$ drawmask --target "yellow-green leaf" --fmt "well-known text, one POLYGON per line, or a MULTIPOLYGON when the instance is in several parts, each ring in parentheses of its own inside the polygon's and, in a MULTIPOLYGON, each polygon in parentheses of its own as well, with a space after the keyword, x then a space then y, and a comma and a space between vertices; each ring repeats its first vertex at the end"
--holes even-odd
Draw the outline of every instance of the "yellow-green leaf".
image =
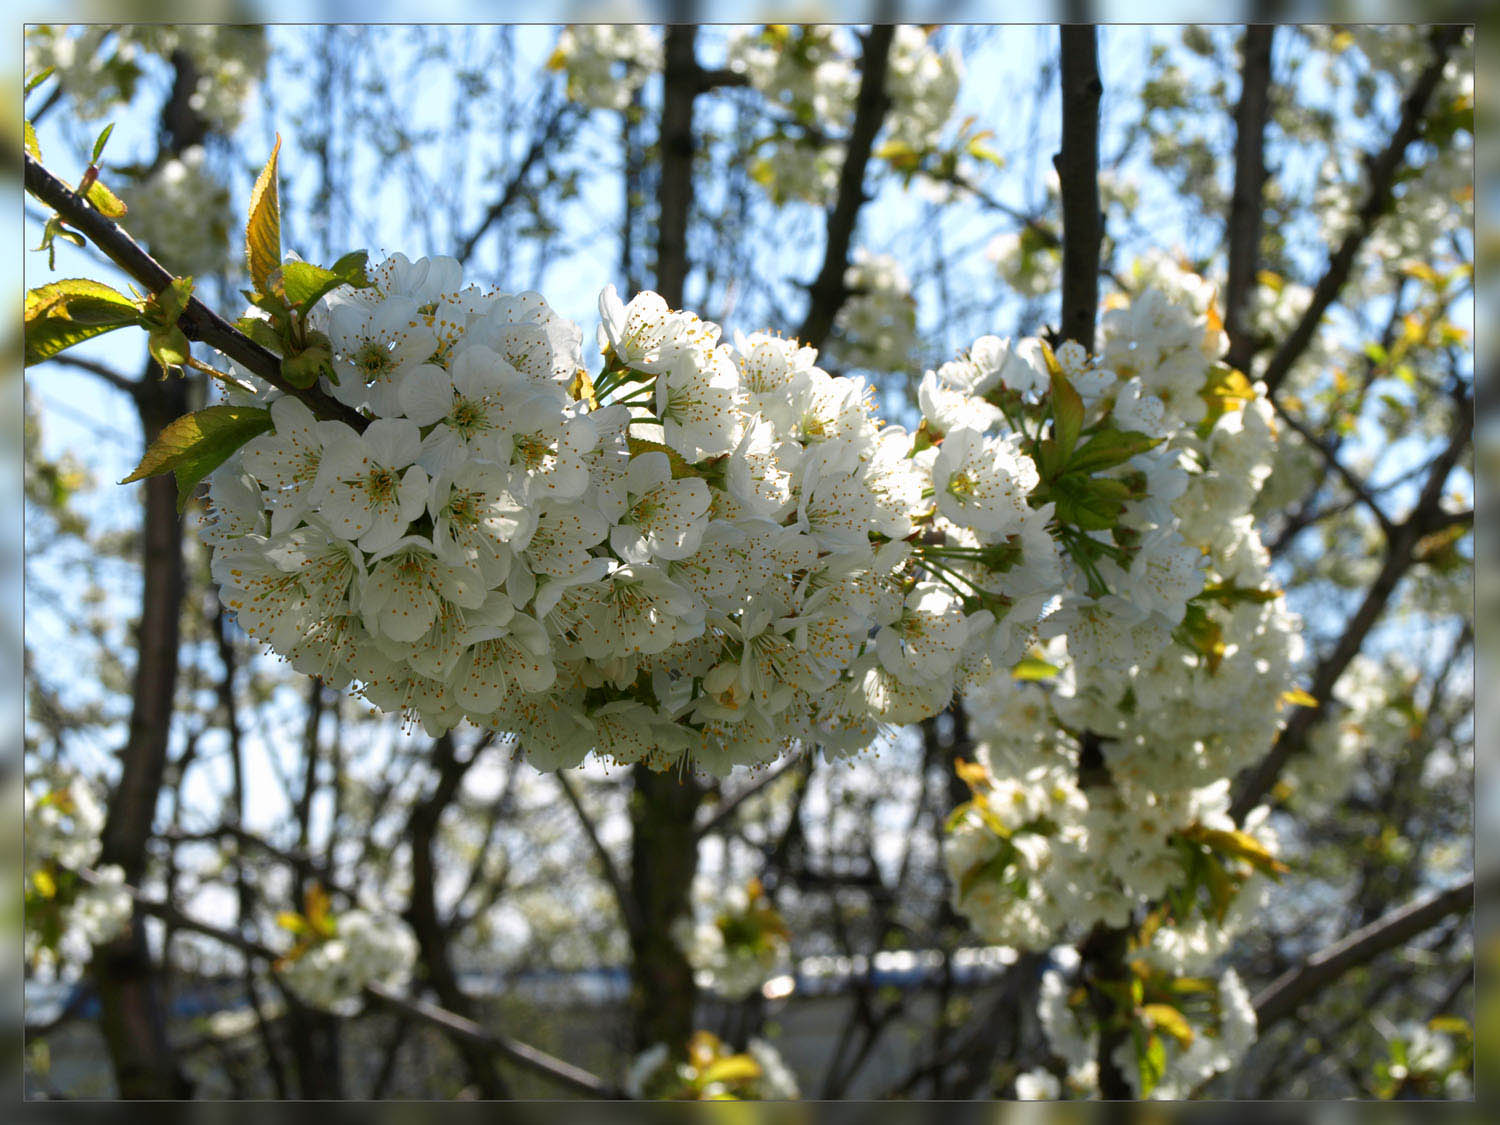
POLYGON ((121 484, 129 483, 170 471, 176 476, 180 511, 196 484, 220 465, 247 441, 272 427, 269 410, 241 406, 219 405, 180 417, 164 428, 147 450, 139 465, 121 484))
POLYGON ((1191 1045, 1195 1037, 1193 1029, 1182 1013, 1175 1007, 1162 1003, 1145 1004, 1142 1011, 1149 1020, 1152 1027, 1172 1036, 1184 1049, 1191 1045))
POLYGON ((30 120, 25 120, 24 125, 24 131, 25 151, 39 162, 42 158, 35 130, 30 120))
POLYGON ((27 366, 41 362, 82 341, 120 327, 140 323, 141 310, 134 301, 105 284, 88 279, 67 279, 30 290, 25 297, 25 362, 27 366))
POLYGON ((1301 707, 1315 708, 1319 705, 1317 699, 1301 688, 1292 688, 1283 692, 1280 698, 1283 703, 1301 707))
POLYGON ((760 1077, 762 1073, 761 1067, 752 1056, 742 1054, 737 1054, 718 1059, 704 1069, 700 1077, 703 1084, 722 1083, 727 1084, 753 1080, 760 1077))
POLYGON ((1084 406, 1080 395, 1057 367, 1049 348, 1043 352, 1050 360, 1048 365, 1051 370, 1052 411, 1055 425, 1054 438, 1061 456, 1066 460, 1073 451, 1082 428, 1084 416, 1084 406))
POLYGON ((51 873, 45 868, 39 868, 32 873, 31 880, 33 886, 41 897, 49 899, 55 898, 57 894, 57 887, 56 882, 51 873))
POLYGON ((1050 679, 1059 673, 1060 668, 1037 656, 1029 655, 1024 657, 1014 665, 1011 672, 1013 679, 1024 681, 1038 681, 1050 679))
POLYGON ((281 139, 278 134, 271 154, 252 190, 246 234, 247 263, 252 280, 259 292, 268 292, 270 274, 281 265, 281 247, 278 178, 278 158, 281 139))
POLYGON ((108 219, 117 220, 123 217, 127 212, 127 207, 113 192, 100 181, 96 179, 88 188, 85 197, 92 206, 108 219))

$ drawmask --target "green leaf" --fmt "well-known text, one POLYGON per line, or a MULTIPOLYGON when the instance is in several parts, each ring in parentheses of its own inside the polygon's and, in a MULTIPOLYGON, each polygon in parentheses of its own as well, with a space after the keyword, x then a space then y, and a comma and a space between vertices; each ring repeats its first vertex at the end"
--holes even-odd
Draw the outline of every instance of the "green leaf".
POLYGON ((112 122, 105 127, 96 140, 92 152, 90 163, 94 165, 98 164, 114 127, 112 122))
POLYGON ((280 369, 284 378, 295 387, 305 389, 314 385, 320 376, 332 371, 332 351, 326 343, 310 346, 298 353, 283 360, 280 369))
POLYGON ((97 179, 88 187, 85 197, 94 208, 107 218, 117 221, 127 213, 127 206, 107 187, 97 179))
POLYGON ((341 256, 330 268, 331 272, 340 276, 348 284, 355 288, 368 288, 373 284, 369 279, 366 272, 369 251, 357 250, 341 256))
POLYGON ((1081 397, 1060 371, 1052 374, 1052 408, 1055 425, 1054 435, 1060 452, 1066 457, 1074 449, 1081 430, 1084 416, 1084 408, 1081 397))
POLYGON ((34 888, 41 897, 48 899, 55 898, 58 890, 56 882, 51 873, 44 866, 33 871, 31 881, 34 888))
POLYGON ((24 123, 24 131, 25 151, 39 162, 42 158, 34 127, 27 119, 24 123))
POLYGON ((1086 530, 1108 530, 1115 525, 1130 493, 1127 484, 1111 478, 1092 478, 1070 471, 1059 477, 1054 486, 1057 506, 1056 513, 1058 519, 1086 530))
POLYGON ((141 323, 141 311, 134 301, 105 284, 87 279, 66 279, 27 292, 25 306, 25 364, 29 366, 43 361, 78 343, 117 328, 141 323))
POLYGON ((305 311, 317 303, 324 295, 348 283, 346 277, 337 272, 304 262, 290 261, 283 265, 281 273, 283 293, 288 303, 305 311))
POLYGON ((170 327, 175 325, 186 309, 191 299, 195 281, 190 277, 180 277, 174 279, 158 293, 151 297, 145 308, 146 315, 153 323, 161 327, 170 327))
POLYGON ((247 263, 251 277, 257 289, 263 292, 268 291, 270 274, 281 264, 281 245, 279 199, 277 176, 278 157, 281 140, 278 133, 271 155, 253 187, 246 231, 246 245, 247 263))
POLYGON ((86 246, 82 235, 66 227, 60 216, 54 215, 45 224, 41 243, 34 249, 38 251, 47 250, 49 269, 55 268, 55 253, 54 240, 59 237, 80 247, 86 246))
POLYGON ((188 362, 190 355, 190 344, 185 334, 175 325, 154 328, 148 335, 148 351, 151 356, 163 369, 168 371, 179 368, 188 362))
POLYGON ((55 68, 48 67, 35 75, 26 82, 24 93, 27 95, 54 73, 55 68))
POLYGON ((265 409, 218 404, 178 418, 163 429, 147 450, 137 468, 119 483, 125 484, 171 471, 177 478, 180 512, 197 483, 214 470, 245 443, 272 427, 270 412, 265 409))
POLYGON ((1145 433, 1108 428, 1099 431, 1087 439, 1066 462, 1069 471, 1092 473, 1104 470, 1124 463, 1137 454, 1154 448, 1164 439, 1148 437, 1145 433))
POLYGON ((256 343, 281 356, 287 349, 286 342, 270 322, 260 317, 247 316, 238 319, 235 324, 238 329, 256 343))

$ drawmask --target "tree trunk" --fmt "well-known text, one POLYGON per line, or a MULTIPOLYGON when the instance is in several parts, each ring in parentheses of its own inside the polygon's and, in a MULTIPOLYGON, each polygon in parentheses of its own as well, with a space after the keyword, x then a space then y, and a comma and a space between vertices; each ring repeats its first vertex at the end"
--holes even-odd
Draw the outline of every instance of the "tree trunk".
MULTIPOLYGON (((129 736, 120 753, 121 775, 109 801, 99 863, 120 865, 128 882, 137 884, 145 870, 149 837, 166 764, 178 666, 179 620, 184 591, 184 572, 175 477, 163 474, 144 482, 145 508, 142 532, 142 593, 129 736)), ((191 1094, 191 1086, 178 1067, 169 1044, 159 982, 146 941, 144 917, 137 911, 124 933, 97 948, 90 968, 101 999, 100 1022, 121 1098, 181 1098, 191 1094)), ((187 411, 187 383, 181 378, 158 381, 153 364, 135 396, 146 445, 172 420, 187 411)))

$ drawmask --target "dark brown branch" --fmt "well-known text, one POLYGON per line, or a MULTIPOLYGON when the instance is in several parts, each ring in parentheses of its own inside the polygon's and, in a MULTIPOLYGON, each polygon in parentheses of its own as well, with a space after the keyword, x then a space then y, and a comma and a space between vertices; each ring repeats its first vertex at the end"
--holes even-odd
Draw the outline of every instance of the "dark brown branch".
POLYGON ((1268 116, 1273 26, 1264 24, 1247 25, 1242 41, 1241 94, 1236 109, 1235 175, 1227 230, 1228 256, 1224 322, 1229 344, 1226 360, 1231 367, 1247 370, 1256 349, 1250 323, 1250 309, 1259 263, 1264 205, 1263 194, 1267 173, 1264 148, 1265 132, 1268 116))
POLYGON ((1253 1000, 1261 1034, 1271 1025, 1294 1013, 1298 1007, 1346 972, 1400 945, 1451 915, 1472 909, 1475 896, 1474 879, 1470 879, 1418 903, 1408 905, 1358 930, 1309 958, 1303 964, 1287 971, 1259 993, 1253 1000))
POLYGON ((64 352, 50 357, 50 361, 88 372, 97 376, 113 387, 135 398, 140 393, 142 384, 139 380, 131 379, 106 364, 64 352))
POLYGON ((809 288, 809 309, 795 336, 804 343, 822 348, 849 293, 845 283, 854 231, 861 209, 868 200, 864 182, 874 142, 890 105, 885 83, 894 26, 875 24, 863 38, 860 66, 861 78, 853 123, 845 152, 835 201, 827 216, 824 256, 821 269, 809 288))
POLYGON ((1266 757, 1241 780, 1229 812, 1239 822, 1273 789, 1287 761, 1304 747, 1309 734, 1322 717, 1337 682, 1384 611, 1399 581, 1417 559, 1415 547, 1445 517, 1441 509, 1442 491, 1448 477, 1470 441, 1473 422, 1473 399, 1466 395, 1459 400, 1448 446, 1430 464, 1424 487, 1412 511, 1388 536, 1380 569, 1333 649, 1317 665, 1309 691, 1318 706, 1295 710, 1266 757))
POLYGON ((543 155, 548 145, 556 140, 562 127, 576 111, 575 103, 564 100, 555 107, 536 133, 530 145, 497 199, 491 205, 475 228, 460 244, 454 256, 461 262, 467 262, 482 238, 496 222, 500 220, 520 196, 531 169, 543 155))
MULTIPOLYGON (((434 740, 432 758, 439 778, 431 793, 415 805, 408 820, 412 872, 410 897, 405 917, 417 939, 424 976, 443 1005, 458 1017, 471 1020, 474 1014, 471 998, 461 987, 452 962, 448 932, 439 916, 436 901, 436 871, 435 840, 443 813, 458 795, 464 777, 481 753, 487 738, 466 759, 457 757, 451 732, 434 740)), ((492 1053, 462 1036, 454 1041, 480 1094, 489 1099, 509 1097, 506 1084, 494 1065, 492 1053)))
MULTIPOLYGON (((441 1030, 451 1038, 496 1054, 522 1067, 543 1075, 569 1088, 597 1097, 620 1097, 620 1092, 593 1074, 519 1041, 492 1033, 470 1020, 425 1001, 405 997, 395 990, 377 984, 365 987, 366 997, 407 1018, 441 1030)), ((151 898, 133 886, 126 885, 125 889, 142 912, 158 918, 175 928, 204 935, 257 961, 274 963, 280 956, 275 950, 233 931, 193 917, 172 904, 151 898)), ((86 869, 78 872, 85 881, 96 883, 99 879, 96 873, 86 869)))
POLYGON ((659 142, 660 161, 658 236, 656 272, 657 290, 671 308, 682 307, 689 264, 687 234, 693 192, 692 179, 694 146, 693 123, 694 103, 699 92, 701 71, 696 59, 696 25, 672 25, 666 31, 663 100, 659 142))
POLYGON ((759 779, 726 801, 721 802, 709 815, 700 820, 695 829, 696 835, 700 838, 715 831, 729 819, 741 806, 744 802, 765 789, 798 764, 800 759, 792 755, 775 767, 766 771, 759 779))
POLYGON ((1328 469, 1339 478, 1357 499, 1368 509, 1388 538, 1394 531, 1394 525, 1392 521, 1375 499, 1364 482, 1339 459, 1337 451, 1318 437, 1307 424, 1290 411, 1274 394, 1269 400, 1277 415, 1321 456, 1328 469))
POLYGON ((1053 161, 1059 177, 1062 214, 1063 245, 1061 318, 1058 340, 1075 340, 1092 353, 1094 346, 1099 293, 1099 270, 1103 231, 1098 182, 1099 146, 1098 142, 1099 106, 1102 88, 1098 67, 1096 29, 1088 25, 1061 26, 1061 147, 1053 161))
POLYGON ((559 770, 554 775, 567 800, 572 807, 600 864, 605 879, 612 891, 628 931, 634 935, 643 927, 639 911, 626 883, 612 857, 600 838, 593 820, 584 808, 577 792, 568 778, 565 771, 559 770))
MULTIPOLYGON (((1095 345, 1103 223, 1099 192, 1099 105, 1103 89, 1098 68, 1096 28, 1083 23, 1060 27, 1061 74, 1061 147, 1054 159, 1060 185, 1063 248, 1061 316, 1057 342, 1072 340, 1093 352, 1095 345)), ((1128 1028, 1114 1016, 1116 1004, 1105 986, 1127 979, 1128 929, 1096 925, 1079 948, 1082 975, 1099 1028, 1097 1059, 1099 1092, 1107 1101, 1132 1098, 1130 1083, 1114 1058, 1118 1047, 1127 1040, 1128 1028)), ((1078 766, 1079 784, 1090 789, 1112 784, 1099 735, 1088 731, 1082 740, 1078 766)))
MULTIPOLYGON (((100 213, 27 153, 25 154, 24 189, 52 209, 69 225, 85 236, 117 266, 152 294, 160 293, 174 278, 174 274, 149 255, 124 229, 100 213)), ((280 391, 300 397, 320 417, 342 421, 361 431, 368 422, 356 411, 316 388, 299 391, 281 377, 279 357, 257 344, 196 298, 192 298, 177 324, 189 338, 213 347, 280 391)))
POLYGON ((1261 377, 1273 394, 1310 344, 1325 313, 1338 297, 1353 270, 1355 259, 1379 219, 1392 207, 1393 189, 1408 146, 1419 137, 1429 101, 1441 78, 1450 51, 1462 39, 1462 27, 1446 26, 1435 29, 1430 40, 1434 57, 1421 73, 1404 99, 1399 123, 1386 148, 1366 159, 1369 189, 1353 225, 1331 257, 1303 315, 1272 356, 1261 377))

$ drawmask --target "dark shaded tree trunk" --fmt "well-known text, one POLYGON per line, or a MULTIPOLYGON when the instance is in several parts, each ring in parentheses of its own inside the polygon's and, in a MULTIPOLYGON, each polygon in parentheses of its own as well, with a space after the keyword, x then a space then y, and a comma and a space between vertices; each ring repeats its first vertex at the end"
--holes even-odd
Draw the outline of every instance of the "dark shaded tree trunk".
MULTIPOLYGON (((693 777, 672 772, 658 774, 641 764, 632 770, 633 791, 628 805, 633 835, 630 889, 640 924, 631 935, 632 957, 629 1007, 632 1041, 638 1051, 661 1041, 681 1051, 694 1028, 697 995, 691 967, 670 934, 672 923, 687 911, 697 858, 694 824, 703 789, 693 777)), ((659 213, 657 227, 656 289, 673 309, 681 307, 690 263, 687 241, 692 194, 693 108, 704 77, 696 59, 696 26, 676 25, 667 30, 660 149, 659 213)))
MULTIPOLYGON (((142 593, 129 734, 120 754, 121 778, 109 798, 99 863, 120 866, 128 883, 137 884, 146 869, 147 846, 166 765, 177 678, 180 615, 184 592, 184 570, 175 478, 167 475, 150 478, 143 484, 145 508, 142 530, 142 593)), ((192 1089, 171 1052, 160 983, 146 940, 144 916, 137 910, 124 933, 97 948, 90 968, 101 1002, 100 1024, 121 1098, 163 1098, 189 1097, 192 1089)), ((178 377, 162 382, 153 363, 134 394, 146 445, 171 421, 187 411, 187 383, 178 377)))

